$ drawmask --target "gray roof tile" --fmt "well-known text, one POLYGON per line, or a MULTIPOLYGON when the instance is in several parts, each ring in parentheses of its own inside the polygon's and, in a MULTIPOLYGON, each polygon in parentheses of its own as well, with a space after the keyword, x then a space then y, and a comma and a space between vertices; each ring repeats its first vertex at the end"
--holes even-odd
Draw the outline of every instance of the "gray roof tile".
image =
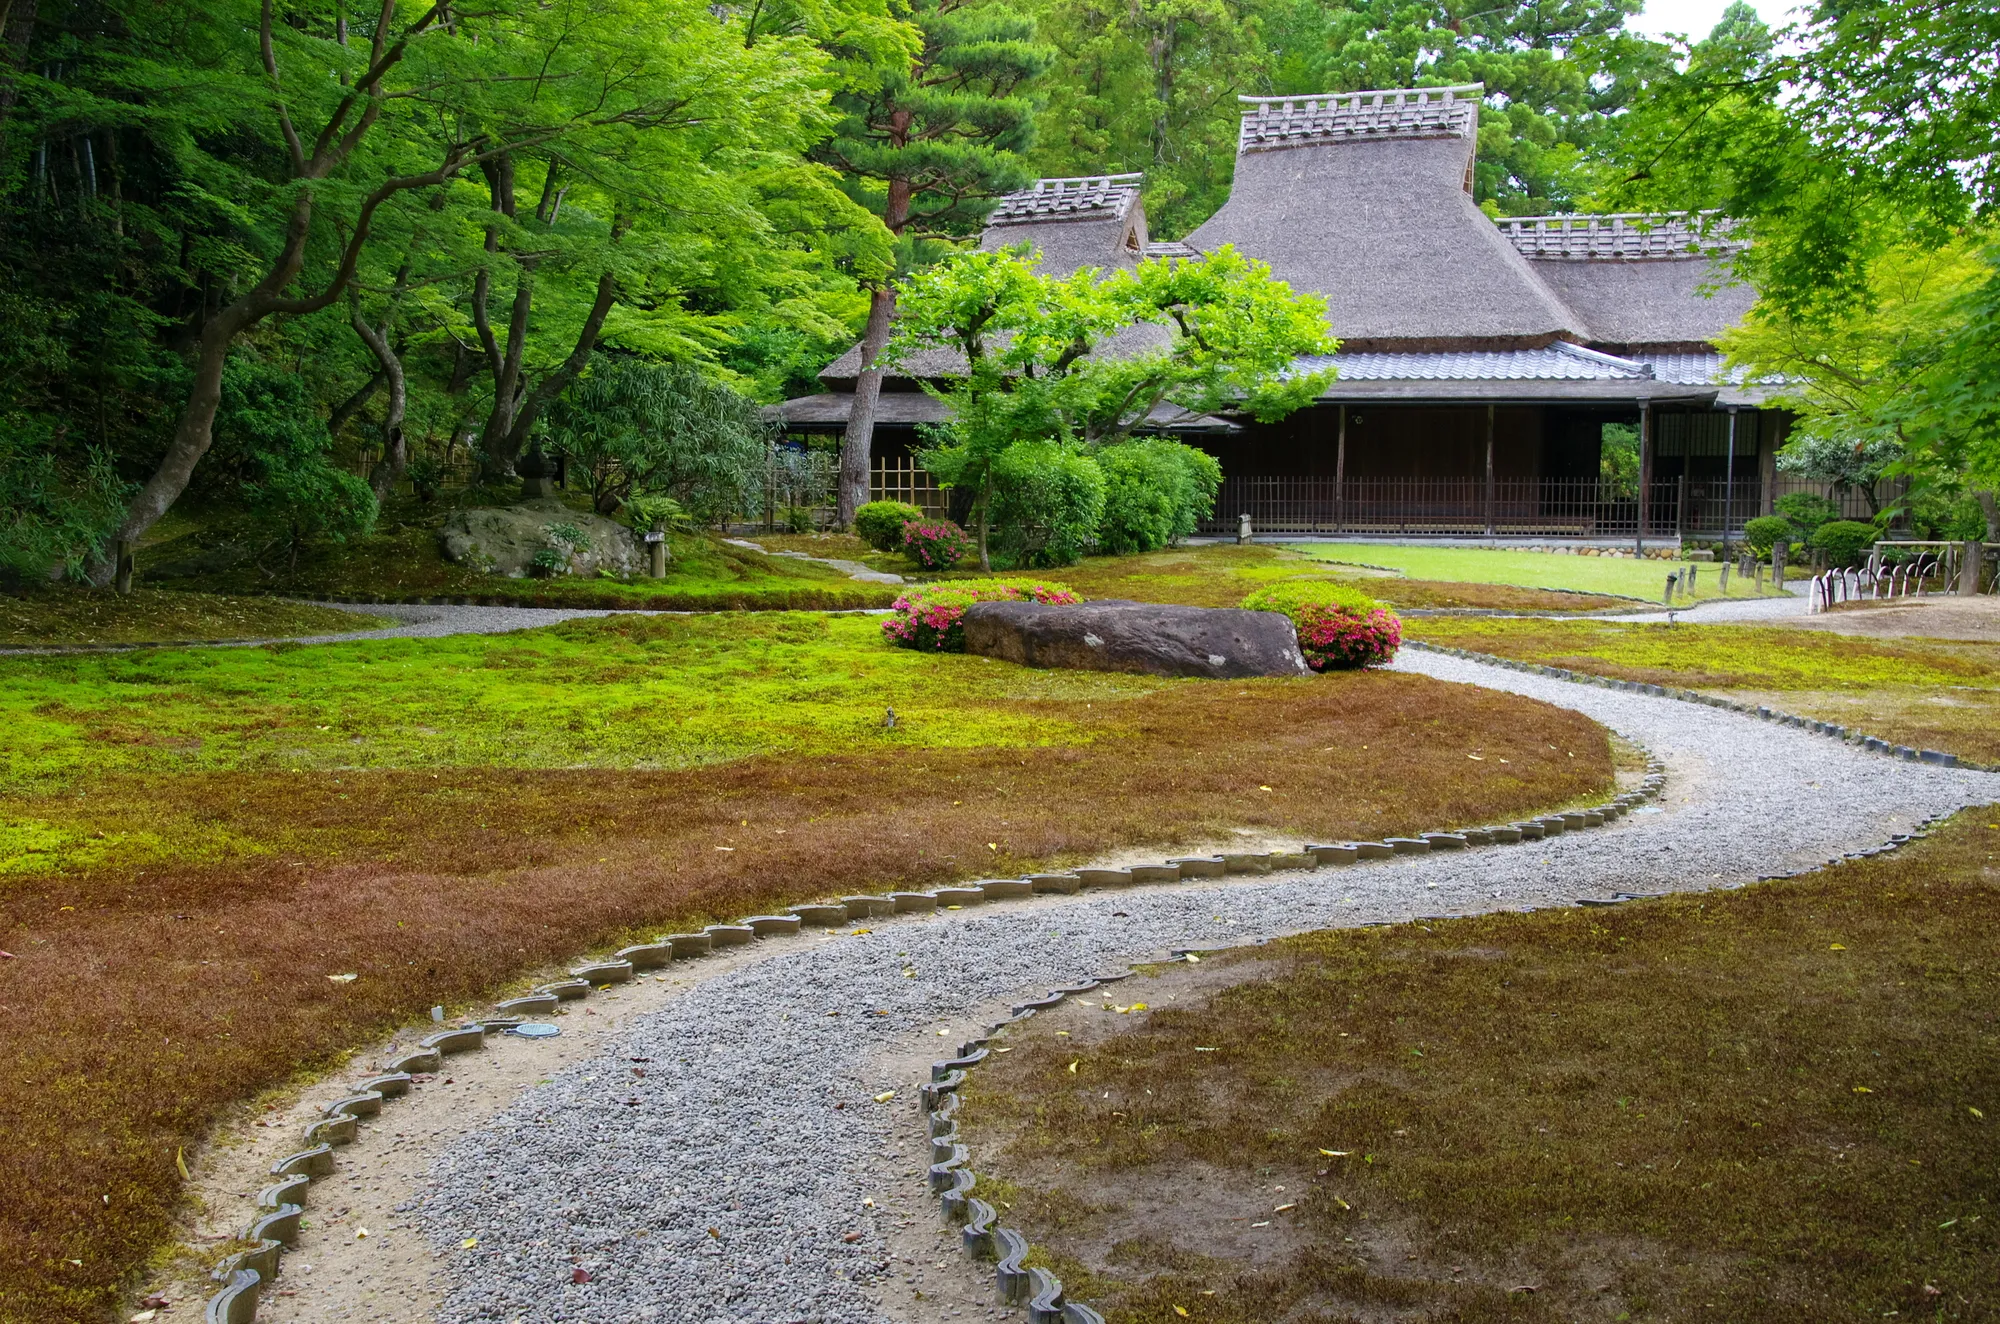
POLYGON ((989 225, 1030 224, 1061 220, 1107 220, 1122 215, 1138 196, 1142 173, 1039 179, 1030 188, 1003 196, 989 216, 989 225))
POLYGON ((1521 254, 1533 260, 1607 260, 1682 259, 1715 255, 1744 245, 1727 237, 1728 223, 1716 212, 1640 214, 1570 215, 1506 218, 1499 224, 1521 254))
POLYGON ((1382 90, 1283 97, 1238 97, 1246 110, 1240 126, 1239 153, 1243 153, 1350 139, 1469 137, 1476 131, 1483 84, 1471 84, 1437 88, 1382 90))

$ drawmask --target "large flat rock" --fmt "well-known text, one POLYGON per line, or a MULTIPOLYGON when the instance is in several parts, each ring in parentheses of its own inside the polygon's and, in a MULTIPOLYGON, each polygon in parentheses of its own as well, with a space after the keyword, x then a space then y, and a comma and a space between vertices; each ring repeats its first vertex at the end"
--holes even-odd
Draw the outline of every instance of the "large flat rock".
POLYGON ((967 652, 1036 667, 1117 671, 1220 679, 1311 674, 1299 650, 1293 623, 1282 613, 1153 604, 1110 600, 1064 607, 1017 601, 979 602, 969 607, 963 619, 967 652))
POLYGON ((549 530, 556 525, 568 525, 582 532, 589 546, 569 557, 568 573, 588 577, 604 570, 621 576, 640 573, 647 557, 643 546, 626 527, 600 515, 573 510, 556 498, 544 498, 509 507, 477 508, 457 512, 447 519, 439 534, 445 559, 509 578, 526 577, 537 552, 555 546, 549 530))

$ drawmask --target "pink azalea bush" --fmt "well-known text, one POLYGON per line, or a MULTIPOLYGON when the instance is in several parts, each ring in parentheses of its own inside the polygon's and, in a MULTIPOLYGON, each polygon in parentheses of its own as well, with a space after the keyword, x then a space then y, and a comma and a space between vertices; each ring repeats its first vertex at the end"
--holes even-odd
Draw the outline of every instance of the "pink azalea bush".
POLYGON ((902 647, 940 651, 964 651, 963 616, 973 602, 1003 600, 1029 600, 1052 605, 1075 605, 1084 599, 1065 585, 1025 579, 987 579, 961 581, 916 587, 899 596, 892 605, 894 614, 882 624, 887 641, 902 647))
POLYGON ((1241 604, 1245 609, 1283 612, 1293 621, 1301 651, 1308 665, 1316 672, 1380 665, 1392 660, 1401 642, 1401 620, 1375 600, 1357 590, 1325 580, 1302 579, 1278 582, 1249 594, 1241 604))
POLYGON ((950 520, 935 521, 908 521, 902 527, 902 548, 924 569, 930 571, 948 570, 976 550, 976 543, 965 530, 950 520))

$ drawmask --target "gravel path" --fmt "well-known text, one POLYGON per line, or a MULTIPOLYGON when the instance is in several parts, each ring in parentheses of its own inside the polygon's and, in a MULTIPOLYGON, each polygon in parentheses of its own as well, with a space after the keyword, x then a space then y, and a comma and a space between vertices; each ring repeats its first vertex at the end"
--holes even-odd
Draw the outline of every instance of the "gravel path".
POLYGON ((415 1213, 438 1253, 448 1293, 442 1320, 625 1324, 629 1321, 875 1321, 912 1317, 887 1306, 894 1228, 877 1204, 924 1205, 921 1182, 898 1157, 915 1127, 912 1062, 957 1043, 996 1003, 1183 945, 1221 945, 1303 930, 1445 912, 1568 902, 1579 896, 1734 885, 1874 843, 1941 811, 2000 798, 2000 775, 1921 766, 1855 752, 1831 740, 1687 703, 1591 688, 1430 654, 1406 653, 1397 668, 1533 695, 1580 710, 1648 747, 1669 765, 1663 809, 1551 841, 1241 881, 1189 883, 875 922, 874 931, 784 942, 770 957, 717 974, 634 1026, 614 1051, 530 1089, 492 1124, 465 1135, 438 1165, 415 1213))

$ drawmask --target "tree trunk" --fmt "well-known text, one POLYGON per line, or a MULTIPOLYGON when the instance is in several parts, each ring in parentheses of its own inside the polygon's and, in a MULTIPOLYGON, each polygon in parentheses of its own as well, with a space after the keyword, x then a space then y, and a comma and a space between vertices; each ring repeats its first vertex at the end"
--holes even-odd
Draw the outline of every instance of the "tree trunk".
POLYGON ((885 286, 872 291, 869 314, 861 345, 860 371, 858 375, 840 455, 836 522, 841 529, 851 529, 857 507, 868 502, 874 425, 884 374, 879 361, 890 335, 895 303, 894 286, 885 286))
POLYGON ((369 326, 357 311, 352 323, 357 334, 376 356, 389 392, 386 412, 382 425, 385 452, 370 474, 370 485, 379 504, 391 495, 407 468, 408 458, 403 429, 407 398, 405 374, 399 356, 387 337, 388 325, 379 330, 369 326))
POLYGON ((990 573, 991 569, 988 546, 989 516, 991 489, 990 467, 982 479, 980 492, 977 499, 977 538, 981 571, 990 573))
POLYGON ((332 410, 327 425, 329 435, 336 437, 382 386, 385 380, 385 373, 378 367, 377 371, 357 390, 332 410))
POLYGON ((2000 542, 2000 499, 1993 490, 1976 490, 1973 494, 1979 503, 1985 518, 1987 541, 2000 542))
POLYGON ((542 410, 576 378, 588 363, 609 311, 616 299, 617 287, 614 276, 608 271, 600 275, 593 304, 571 353, 562 365, 541 382, 525 399, 516 413, 507 442, 512 454, 518 454, 525 445, 542 410))

